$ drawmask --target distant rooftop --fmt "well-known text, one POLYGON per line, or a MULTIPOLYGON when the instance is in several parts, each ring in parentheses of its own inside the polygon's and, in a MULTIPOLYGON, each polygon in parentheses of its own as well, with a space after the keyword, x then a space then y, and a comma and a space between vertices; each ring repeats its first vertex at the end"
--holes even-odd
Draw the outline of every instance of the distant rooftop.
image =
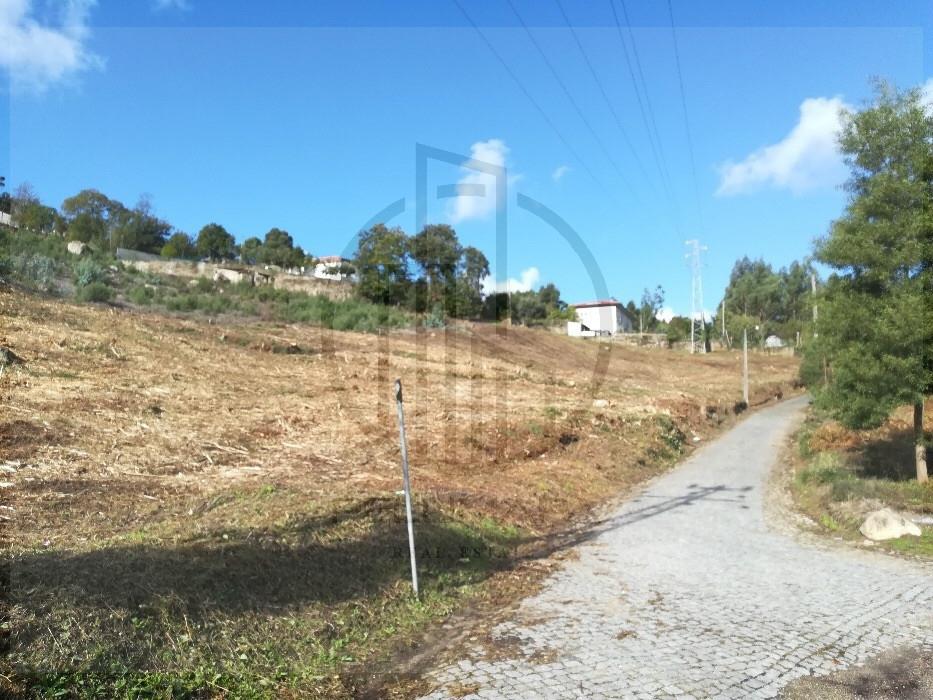
POLYGON ((625 308, 623 304, 614 298, 593 301, 571 304, 569 305, 574 308, 602 307, 603 306, 617 306, 625 308))

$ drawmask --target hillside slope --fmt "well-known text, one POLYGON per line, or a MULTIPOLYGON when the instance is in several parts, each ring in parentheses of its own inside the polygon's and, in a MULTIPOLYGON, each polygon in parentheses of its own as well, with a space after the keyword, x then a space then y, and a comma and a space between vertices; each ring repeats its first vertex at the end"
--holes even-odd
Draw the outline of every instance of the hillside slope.
MULTIPOLYGON (((5 531, 14 566, 11 676, 53 686, 80 670, 106 668, 95 691, 113 693, 115 675, 179 678, 194 685, 205 670, 264 689, 292 687, 340 696, 347 665, 386 648, 391 634, 374 634, 390 615, 392 628, 417 629, 502 565, 515 548, 663 468, 717 429, 740 397, 738 354, 692 356, 672 351, 600 345, 538 330, 481 325, 374 335, 334 332, 306 326, 165 316, 118 308, 74 305, 5 291, 0 294, 0 343, 24 359, 24 366, 8 366, 0 380, 0 462, 5 462, 15 515, 5 531), (401 519, 398 435, 391 383, 402 378, 427 599, 413 610, 407 601, 404 526, 401 519), (593 372, 600 351, 610 358, 594 393, 593 372), (282 634, 299 619, 307 637, 282 634), (178 635, 198 642, 197 651, 177 641, 178 635), (66 625, 70 635, 45 634, 66 625), (594 409, 594 397, 610 404, 594 409), (308 643, 319 651, 309 660, 308 643)), ((755 355, 751 359, 752 403, 772 398, 796 377, 795 359, 755 355)))

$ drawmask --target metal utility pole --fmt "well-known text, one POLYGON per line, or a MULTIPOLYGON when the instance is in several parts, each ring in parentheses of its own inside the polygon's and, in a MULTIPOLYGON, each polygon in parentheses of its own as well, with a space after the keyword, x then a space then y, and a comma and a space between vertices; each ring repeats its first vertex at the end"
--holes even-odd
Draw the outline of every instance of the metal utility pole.
POLYGON ((690 261, 692 272, 691 334, 691 353, 705 352, 705 345, 703 339, 705 324, 702 289, 701 266, 701 252, 708 249, 696 239, 692 239, 685 242, 689 249, 686 256, 690 261))
POLYGON ((747 407, 749 404, 749 384, 748 361, 747 329, 743 329, 743 400, 747 407))
POLYGON ((414 535, 408 457, 404 420, 402 386, 399 378, 395 382, 395 395, 397 406, 402 461, 403 481, 408 533, 410 556, 412 584, 416 599, 419 594, 414 535))

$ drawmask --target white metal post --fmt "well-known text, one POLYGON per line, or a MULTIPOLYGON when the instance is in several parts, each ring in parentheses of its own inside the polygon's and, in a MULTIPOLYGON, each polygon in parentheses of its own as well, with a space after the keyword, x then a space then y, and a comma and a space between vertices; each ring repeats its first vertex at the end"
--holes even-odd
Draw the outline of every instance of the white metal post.
POLYGON ((402 461, 403 481, 409 543, 411 570, 412 584, 415 596, 419 595, 412 510, 407 444, 405 432, 402 387, 401 382, 398 378, 395 382, 395 395, 397 406, 402 461))

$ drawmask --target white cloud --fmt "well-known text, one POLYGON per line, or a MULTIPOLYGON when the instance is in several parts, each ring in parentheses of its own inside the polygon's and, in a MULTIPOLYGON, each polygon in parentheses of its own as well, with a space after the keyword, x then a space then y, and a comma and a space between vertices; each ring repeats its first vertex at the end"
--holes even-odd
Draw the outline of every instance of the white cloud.
POLYGON ((570 171, 570 167, 566 165, 561 165, 553 171, 551 176, 554 182, 558 182, 570 171))
POLYGON ((91 8, 96 4, 96 0, 66 0, 54 6, 56 10, 46 23, 36 19, 32 0, 0 0, 0 67, 9 71, 14 85, 40 90, 80 70, 102 66, 102 60, 84 46, 88 36, 87 18, 91 8))
POLYGON ((933 109, 933 77, 930 77, 921 87, 921 100, 929 109, 933 109))
POLYGON ((509 278, 508 280, 496 282, 492 276, 485 277, 482 281, 482 291, 485 296, 497 292, 519 292, 530 291, 537 286, 540 278, 540 271, 535 267, 531 267, 524 270, 520 273, 519 279, 509 278))
MULTIPOLYGON (((458 186, 464 186, 460 195, 452 199, 448 206, 447 215, 451 222, 455 224, 468 219, 483 218, 496 209, 495 176, 464 167, 464 175, 458 182, 458 186), (481 196, 468 195, 467 189, 478 185, 485 186, 485 193, 481 196)), ((498 138, 474 143, 471 147, 471 159, 504 168, 509 150, 505 143, 498 138)), ((509 182, 515 182, 511 177, 509 182)))
POLYGON ((664 307, 658 311, 655 316, 660 321, 667 323, 676 315, 674 311, 671 307, 664 307))
POLYGON ((765 186, 786 189, 798 193, 815 188, 835 185, 842 181, 845 173, 837 142, 842 111, 852 109, 839 97, 827 98, 819 97, 805 99, 800 107, 800 120, 785 138, 777 143, 758 149, 739 162, 725 162, 720 169, 721 180, 716 194, 722 196, 743 194, 765 186))

